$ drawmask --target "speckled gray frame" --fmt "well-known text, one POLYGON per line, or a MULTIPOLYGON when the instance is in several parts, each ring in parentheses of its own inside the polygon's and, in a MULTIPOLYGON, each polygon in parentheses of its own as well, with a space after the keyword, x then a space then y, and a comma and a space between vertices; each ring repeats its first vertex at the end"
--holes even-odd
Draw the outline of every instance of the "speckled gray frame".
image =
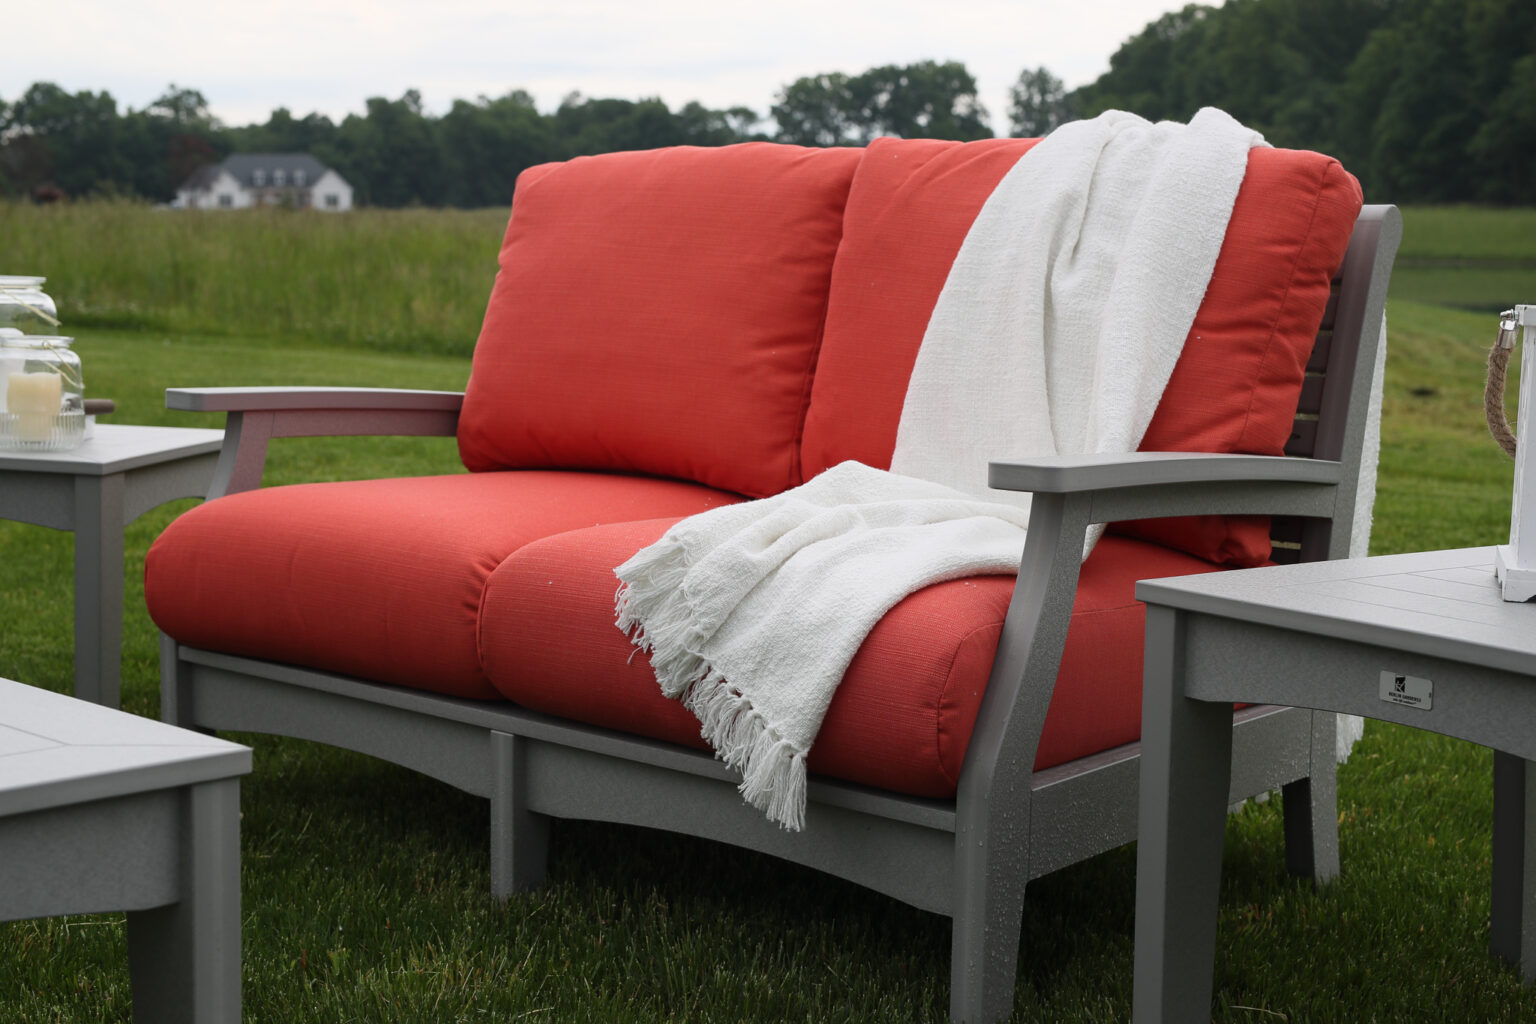
POLYGON ((201 496, 207 491, 223 438, 219 431, 191 428, 102 424, 78 449, 60 451, 0 451, 0 518, 74 532, 74 696, 110 707, 119 707, 125 527, 148 510, 176 498, 201 496))
POLYGON ((156 1024, 238 1024, 241 1016, 239 778, 251 770, 249 748, 5 679, 0 680, 0 921, 126 910, 129 968, 135 1021, 156 1024))
MULTIPOLYGON (((1490 944, 1494 954, 1514 965, 1528 984, 1536 980, 1536 769, 1536 739, 1536 607, 1504 601, 1494 571, 1493 547, 1379 556, 1139 582, 1136 593, 1147 603, 1143 715, 1145 754, 1141 787, 1133 1009, 1136 1024, 1169 1024, 1210 1018, 1223 842, 1226 748, 1225 711, 1235 700, 1279 701, 1398 723, 1494 748, 1490 944), (1412 701, 1390 702, 1382 690, 1391 675, 1425 684, 1412 701)), ((1404 868, 1412 871, 1415 859, 1405 853, 1404 868)))
MULTIPOLYGON (((992 464, 992 486, 1035 492, 1028 545, 955 800, 920 799, 825 779, 811 781, 805 831, 786 833, 741 802, 733 773, 704 753, 528 712, 185 647, 166 637, 161 647, 164 719, 202 728, 266 732, 320 741, 391 760, 491 801, 491 885, 497 897, 541 883, 550 817, 569 817, 637 824, 720 840, 808 865, 953 919, 951 1016, 958 1021, 997 1021, 1011 1012, 1025 887, 1029 880, 1136 838, 1139 743, 1039 772, 1031 771, 1067 631, 1085 531, 1090 523, 1205 513, 1304 516, 1302 558, 1339 557, 1347 552, 1379 325, 1402 223, 1396 208, 1375 206, 1361 211, 1319 341, 1317 417, 1300 430, 1316 458, 1149 453, 1113 458, 1061 458, 992 464)), ((168 391, 170 408, 228 411, 226 441, 212 497, 258 486, 268 438, 330 434, 453 434, 461 397, 454 393, 319 389, 205 389, 168 391)), ((1283 788, 1288 866, 1323 880, 1338 872, 1333 714, 1259 706, 1234 715, 1232 801, 1283 788)))

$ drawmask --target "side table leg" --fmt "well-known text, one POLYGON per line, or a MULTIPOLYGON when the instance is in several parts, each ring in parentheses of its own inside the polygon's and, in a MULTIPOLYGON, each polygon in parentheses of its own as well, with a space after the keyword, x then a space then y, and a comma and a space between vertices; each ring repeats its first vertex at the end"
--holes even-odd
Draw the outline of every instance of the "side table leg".
POLYGON ((1231 768, 1232 714, 1231 704, 1198 702, 1183 696, 1184 619, 1172 609, 1148 605, 1146 633, 1137 876, 1133 1010, 1135 1024, 1178 1024, 1209 1020, 1217 925, 1222 851, 1231 768))
POLYGON ((128 947, 135 1024, 239 1024, 241 1012, 239 821, 239 779, 227 779, 189 787, 184 796, 181 844, 181 900, 174 904, 128 914, 128 947))
POLYGON ((124 478, 120 475, 75 477, 75 597, 75 697, 114 708, 120 705, 120 666, 123 600, 124 546, 124 478))
POLYGON ((1505 752, 1495 750, 1494 773, 1494 820, 1492 857, 1491 944, 1493 953, 1516 967, 1525 982, 1536 981, 1536 763, 1505 752))

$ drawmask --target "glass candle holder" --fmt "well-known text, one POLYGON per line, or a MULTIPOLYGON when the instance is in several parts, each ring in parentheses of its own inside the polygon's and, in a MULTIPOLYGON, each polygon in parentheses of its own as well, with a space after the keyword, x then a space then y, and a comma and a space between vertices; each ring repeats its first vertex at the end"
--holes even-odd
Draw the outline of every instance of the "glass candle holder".
POLYGON ((85 422, 82 367, 79 357, 70 347, 73 338, 57 336, 0 334, 0 448, 30 450, 67 450, 79 446, 84 438, 85 422))
POLYGON ((46 278, 29 276, 0 275, 0 336, 9 335, 18 330, 21 334, 55 336, 60 323, 54 301, 42 288, 46 278))

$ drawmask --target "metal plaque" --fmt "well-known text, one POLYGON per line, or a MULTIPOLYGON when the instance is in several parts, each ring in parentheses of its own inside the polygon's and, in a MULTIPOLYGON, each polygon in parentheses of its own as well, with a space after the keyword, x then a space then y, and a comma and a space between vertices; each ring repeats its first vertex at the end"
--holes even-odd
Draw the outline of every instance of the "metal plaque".
POLYGON ((1432 709, 1433 682, 1429 679, 1394 673, 1389 671, 1381 671, 1380 676, 1380 699, 1389 703, 1425 710, 1432 709))

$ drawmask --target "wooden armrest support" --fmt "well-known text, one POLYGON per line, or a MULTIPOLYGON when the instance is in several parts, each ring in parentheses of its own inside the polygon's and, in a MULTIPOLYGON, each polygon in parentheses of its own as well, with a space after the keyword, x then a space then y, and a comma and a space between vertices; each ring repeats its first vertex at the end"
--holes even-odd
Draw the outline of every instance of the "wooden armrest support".
POLYGON ((167 408, 188 411, 223 411, 227 413, 224 445, 208 497, 212 498, 260 486, 269 439, 281 437, 326 436, 454 436, 464 395, 457 392, 356 388, 306 387, 257 387, 253 388, 187 388, 166 390, 167 408))
POLYGON ((1076 496, 1089 502, 1089 522, 1199 514, 1281 514, 1305 516, 1332 516, 1342 469, 1338 462, 1307 458, 1172 452, 1139 452, 1113 455, 1055 456, 992 462, 989 466, 989 486, 1003 490, 1028 491, 1041 495, 1076 496))

